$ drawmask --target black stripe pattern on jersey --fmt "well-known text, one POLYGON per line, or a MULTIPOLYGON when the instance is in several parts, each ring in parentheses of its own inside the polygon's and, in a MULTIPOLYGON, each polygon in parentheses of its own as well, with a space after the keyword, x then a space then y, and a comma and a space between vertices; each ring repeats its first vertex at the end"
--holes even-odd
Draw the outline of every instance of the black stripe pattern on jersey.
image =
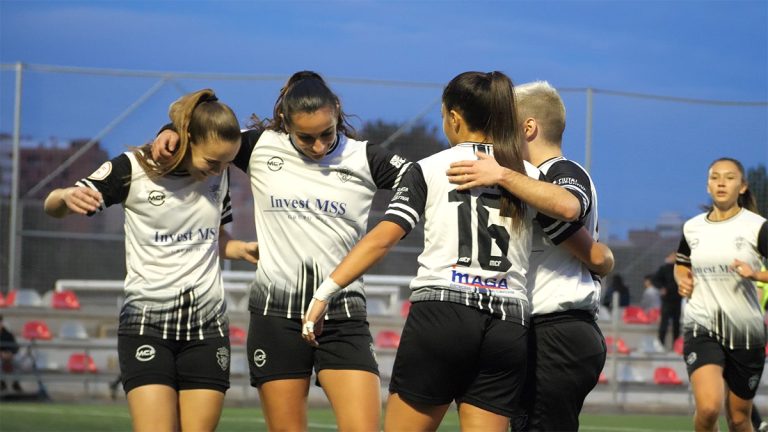
POLYGON ((202 340, 208 338, 224 337, 229 333, 226 306, 224 302, 205 308, 199 304, 199 298, 194 288, 190 287, 179 291, 178 295, 171 304, 166 307, 155 305, 142 304, 135 302, 124 304, 121 311, 119 333, 124 334, 152 336, 168 340, 202 340))
MULTIPOLYGON (((284 317, 290 319, 303 319, 306 310, 315 292, 325 277, 323 271, 315 260, 310 259, 304 261, 302 266, 297 270, 295 284, 291 287, 286 283, 281 289, 275 281, 264 287, 258 286, 256 283, 252 284, 249 303, 249 311, 259 314, 284 317)), ((365 318, 359 311, 365 311, 365 299, 362 293, 345 289, 339 292, 331 298, 326 316, 327 319, 338 319, 365 318)))
POLYGON ((420 287, 412 292, 410 299, 411 302, 425 301, 436 301, 457 303, 483 311, 502 320, 515 322, 527 327, 530 320, 530 312, 527 302, 522 300, 508 297, 504 297, 494 296, 492 291, 488 290, 475 289, 473 292, 469 291, 457 291, 441 287, 420 287))

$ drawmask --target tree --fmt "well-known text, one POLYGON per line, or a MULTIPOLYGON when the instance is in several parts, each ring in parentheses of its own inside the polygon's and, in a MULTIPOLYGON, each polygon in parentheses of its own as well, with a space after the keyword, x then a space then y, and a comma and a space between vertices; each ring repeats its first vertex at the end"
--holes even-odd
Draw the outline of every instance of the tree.
POLYGON ((747 169, 747 178, 750 190, 756 201, 758 209, 758 213, 765 217, 768 217, 768 175, 765 165, 760 164, 755 167, 747 169))
MULTIPOLYGON (((386 145, 387 148, 398 153, 412 161, 417 161, 447 148, 449 148, 447 142, 437 127, 428 125, 425 121, 421 120, 416 123, 409 129, 400 135, 395 139, 386 145)), ((377 120, 364 123, 363 127, 359 134, 370 142, 379 145, 383 143, 402 126, 398 123, 377 120)))

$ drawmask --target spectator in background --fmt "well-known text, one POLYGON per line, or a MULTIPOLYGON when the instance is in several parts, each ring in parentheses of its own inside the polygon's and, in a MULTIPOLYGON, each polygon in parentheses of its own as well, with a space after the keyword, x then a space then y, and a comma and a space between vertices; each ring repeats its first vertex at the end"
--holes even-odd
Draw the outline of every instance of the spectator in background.
POLYGON ((624 307, 629 306, 631 298, 629 288, 624 282, 622 275, 616 274, 612 277, 612 282, 607 289, 602 304, 610 310, 612 306, 613 293, 618 291, 619 297, 619 307, 624 307))
MULTIPOLYGON (((19 351, 19 346, 13 334, 4 326, 3 317, 4 316, 0 315, 0 360, 3 378, 4 379, 0 379, 0 391, 5 391, 7 387, 4 377, 14 372, 14 365, 13 361, 14 357, 19 351)), ((12 383, 12 389, 18 392, 22 391, 19 381, 15 380, 12 383)))
POLYGON ((681 297, 678 291, 678 287, 674 277, 675 252, 673 250, 665 259, 665 263, 659 267, 656 273, 654 283, 659 288, 662 302, 661 307, 661 313, 658 336, 660 342, 664 347, 668 327, 671 321, 672 327, 672 345, 680 335, 681 309, 681 297))
POLYGON ((655 276, 651 274, 647 274, 644 278, 643 282, 644 288, 641 301, 641 307, 646 310, 652 309, 656 309, 661 307, 661 298, 659 289, 654 285, 655 276))

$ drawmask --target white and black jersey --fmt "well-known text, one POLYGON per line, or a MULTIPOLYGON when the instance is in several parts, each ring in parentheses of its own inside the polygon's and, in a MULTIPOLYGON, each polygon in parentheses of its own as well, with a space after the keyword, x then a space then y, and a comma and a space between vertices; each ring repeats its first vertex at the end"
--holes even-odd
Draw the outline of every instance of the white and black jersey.
POLYGON ((125 300, 120 313, 119 334, 152 336, 173 340, 192 340, 229 335, 220 269, 218 236, 220 226, 232 221, 228 174, 207 177, 204 181, 197 181, 186 173, 173 173, 155 180, 150 179, 141 167, 133 153, 124 153, 105 163, 91 175, 77 182, 78 186, 88 187, 101 193, 104 201, 98 211, 114 204, 122 204, 125 211, 125 243, 126 259, 125 300))
POLYGON ((578 164, 563 157, 554 157, 537 166, 547 181, 564 188, 576 196, 580 204, 580 212, 578 220, 572 223, 551 219, 549 225, 544 225, 538 222, 534 223, 533 245, 527 284, 534 316, 573 310, 584 310, 597 315, 600 298, 600 285, 599 278, 593 275, 583 263, 567 251, 556 245, 569 237, 583 226, 593 237, 594 241, 598 241, 598 223, 597 194, 589 174, 578 164))
MULTIPOLYGON (((530 310, 525 287, 531 248, 532 220, 537 213, 529 206, 520 231, 512 230, 510 220, 499 215, 501 191, 496 187, 459 191, 447 180, 446 171, 452 162, 476 158, 477 150, 492 154, 492 145, 472 143, 462 143, 424 159, 411 166, 392 199, 384 219, 399 225, 409 233, 423 216, 425 233, 424 252, 418 257, 419 267, 417 275, 411 283, 411 301, 449 301, 486 311, 504 320, 518 320, 526 326, 530 310)), ((537 169, 526 162, 525 166, 528 176, 539 179, 541 175, 537 169)))
MULTIPOLYGON (((234 163, 249 174, 254 198, 256 230, 260 246, 260 259, 250 296, 250 310, 254 313, 298 319, 302 317, 317 287, 366 232, 369 212, 376 189, 391 189, 396 186, 409 163, 396 154, 340 134, 328 154, 318 161, 306 157, 292 143, 288 134, 268 130, 263 132, 253 130, 244 132, 241 148, 234 163)), ((351 284, 331 298, 327 318, 332 319, 359 319, 367 316, 362 278, 351 284)))
POLYGON ((708 219, 706 214, 701 214, 687 221, 683 227, 683 233, 676 259, 678 264, 690 266, 693 273, 694 289, 685 309, 684 328, 695 335, 705 332, 718 339, 726 347, 732 349, 762 347, 766 344, 765 328, 754 282, 741 276, 730 268, 734 259, 738 259, 757 269, 761 268, 762 259, 768 256, 768 223, 764 217, 742 208, 738 214, 724 221, 715 222, 708 219))

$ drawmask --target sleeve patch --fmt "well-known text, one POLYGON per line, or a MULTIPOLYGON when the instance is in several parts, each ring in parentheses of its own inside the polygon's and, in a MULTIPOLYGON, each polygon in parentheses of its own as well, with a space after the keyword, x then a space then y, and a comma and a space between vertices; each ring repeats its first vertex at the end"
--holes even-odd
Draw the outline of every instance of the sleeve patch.
POLYGON ((102 164, 99 168, 86 178, 94 180, 101 181, 107 178, 112 171, 112 165, 111 161, 107 161, 102 164))
POLYGON ((390 159, 390 164, 396 168, 401 168, 403 164, 407 162, 407 160, 397 155, 395 155, 390 159))

